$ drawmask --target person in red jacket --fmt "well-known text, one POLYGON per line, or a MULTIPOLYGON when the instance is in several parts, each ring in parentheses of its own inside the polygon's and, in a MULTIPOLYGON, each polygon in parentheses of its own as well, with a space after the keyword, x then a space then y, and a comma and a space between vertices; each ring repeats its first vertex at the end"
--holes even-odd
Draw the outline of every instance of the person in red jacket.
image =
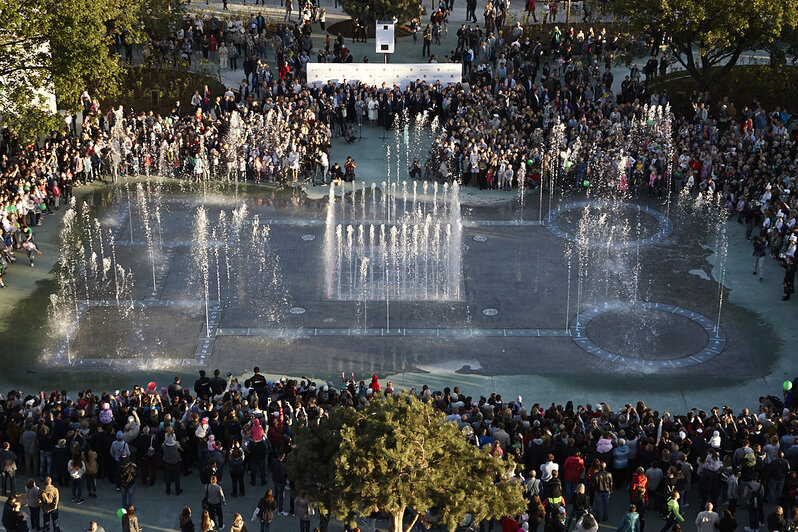
POLYGON ((381 387, 379 382, 378 381, 378 376, 373 374, 372 379, 372 380, 369 386, 370 389, 375 393, 381 390, 381 387))
POLYGON ((568 502, 571 500, 578 484, 585 469, 585 464, 580 452, 576 451, 574 455, 568 457, 563 464, 563 477, 565 481, 565 496, 568 502))
POLYGON ((643 468, 642 467, 638 467, 632 476, 632 480, 629 486, 630 500, 633 500, 639 488, 642 488, 643 493, 645 502, 649 501, 648 500, 647 491, 647 487, 648 479, 643 468))

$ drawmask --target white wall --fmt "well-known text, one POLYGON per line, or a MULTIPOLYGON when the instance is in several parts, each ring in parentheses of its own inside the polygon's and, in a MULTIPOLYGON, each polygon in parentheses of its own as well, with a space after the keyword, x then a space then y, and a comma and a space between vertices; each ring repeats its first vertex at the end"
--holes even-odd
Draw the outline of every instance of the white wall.
POLYGON ((428 85, 440 81, 443 87, 450 83, 455 84, 461 81, 462 64, 458 63, 417 64, 343 63, 307 63, 307 80, 309 84, 325 84, 331 80, 341 83, 345 80, 350 83, 358 81, 381 88, 383 81, 388 88, 397 85, 404 89, 412 82, 417 80, 426 81, 428 85))

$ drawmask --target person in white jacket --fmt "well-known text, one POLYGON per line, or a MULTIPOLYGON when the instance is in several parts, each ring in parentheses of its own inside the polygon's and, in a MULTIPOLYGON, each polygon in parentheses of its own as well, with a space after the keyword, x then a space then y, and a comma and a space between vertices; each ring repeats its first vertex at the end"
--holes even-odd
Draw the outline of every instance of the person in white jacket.
POLYGON ((71 478, 72 494, 72 501, 77 504, 81 504, 86 500, 82 498, 82 493, 83 477, 86 471, 86 465, 79 453, 75 453, 72 458, 68 463, 68 471, 71 478))

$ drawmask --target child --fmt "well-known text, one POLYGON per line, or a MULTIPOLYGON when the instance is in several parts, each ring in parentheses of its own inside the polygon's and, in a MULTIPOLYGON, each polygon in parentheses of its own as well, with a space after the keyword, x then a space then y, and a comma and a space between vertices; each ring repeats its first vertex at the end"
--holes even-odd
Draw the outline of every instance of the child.
POLYGON ((36 245, 32 239, 27 239, 23 245, 23 247, 26 252, 30 262, 30 266, 34 268, 34 258, 33 260, 34 253, 40 255, 42 252, 38 249, 36 245))

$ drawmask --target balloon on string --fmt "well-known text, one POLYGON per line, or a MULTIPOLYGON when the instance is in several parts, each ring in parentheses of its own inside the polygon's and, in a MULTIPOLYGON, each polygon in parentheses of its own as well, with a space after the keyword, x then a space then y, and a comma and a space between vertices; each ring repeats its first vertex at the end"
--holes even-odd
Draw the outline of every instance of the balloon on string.
POLYGON ((786 391, 790 391, 792 388, 792 382, 788 380, 785 380, 783 384, 783 389, 786 391))

